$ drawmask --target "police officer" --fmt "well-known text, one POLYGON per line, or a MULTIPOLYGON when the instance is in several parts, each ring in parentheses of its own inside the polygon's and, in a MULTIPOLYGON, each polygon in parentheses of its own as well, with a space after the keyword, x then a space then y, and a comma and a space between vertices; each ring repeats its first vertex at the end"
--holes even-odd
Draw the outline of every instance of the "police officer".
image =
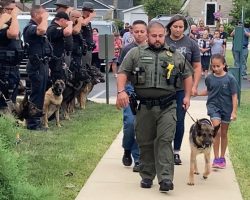
POLYGON ((31 82, 31 92, 30 96, 29 101, 32 106, 33 110, 32 114, 27 121, 27 128, 33 130, 41 130, 42 128, 41 123, 41 119, 45 93, 47 84, 48 74, 48 58, 52 52, 51 46, 47 38, 46 33, 48 26, 48 13, 42 6, 38 5, 33 5, 31 9, 31 19, 28 25, 25 27, 23 32, 24 40, 28 45, 28 56, 29 60, 27 64, 27 70, 28 76, 31 82))
POLYGON ((177 88, 184 87, 185 93, 185 97, 183 101, 183 107, 187 110, 190 104, 190 99, 192 84, 192 68, 190 64, 186 62, 183 56, 179 53, 165 44, 165 27, 160 23, 155 21, 148 24, 148 45, 136 47, 129 51, 120 67, 117 80, 117 107, 119 108, 128 106, 129 98, 125 91, 125 87, 127 79, 131 80, 135 90, 139 104, 137 109, 135 126, 136 138, 139 146, 140 154, 140 175, 142 179, 140 184, 142 188, 151 188, 153 180, 157 174, 158 181, 160 185, 160 191, 164 191, 173 190, 174 161, 173 158, 172 141, 174 137, 176 122, 176 106, 175 95, 177 88))
MULTIPOLYGON (((71 34, 70 36, 65 36, 64 39, 64 45, 66 53, 64 56, 64 59, 66 66, 70 66, 71 60, 71 56, 73 41, 71 34)), ((71 6, 70 8, 71 3, 70 0, 57 0, 56 3, 53 4, 56 5, 56 13, 63 12, 67 13, 69 17, 70 12, 74 9, 71 6)), ((51 21, 54 22, 54 20, 51 21)))
POLYGON ((68 13, 70 6, 70 1, 68 0, 57 0, 56 3, 53 4, 56 5, 56 10, 57 14, 59 12, 64 12, 68 13))
POLYGON ((94 4, 90 2, 84 2, 82 8, 82 16, 84 20, 82 24, 82 35, 84 40, 85 38, 87 45, 88 49, 87 50, 86 55, 83 56, 82 63, 84 65, 89 64, 87 65, 91 65, 92 57, 92 49, 96 48, 95 47, 95 45, 93 41, 93 37, 91 23, 92 18, 95 17, 96 14, 94 10, 94 4))
POLYGON ((50 61, 49 65, 51 72, 51 76, 52 82, 54 82, 58 79, 61 79, 65 81, 68 80, 66 76, 67 72, 65 72, 66 68, 64 69, 65 62, 64 57, 67 53, 67 49, 65 47, 65 42, 61 42, 65 40, 65 37, 71 36, 72 34, 73 22, 69 20, 69 19, 68 15, 64 12, 58 12, 55 16, 55 18, 51 23, 47 30, 47 36, 54 50, 53 52, 53 56, 50 61))
POLYGON ((18 65, 22 58, 23 52, 19 35, 19 27, 17 17, 19 10, 16 6, 14 1, 10 0, 5 0, 0 3, 1 10, 0 23, 0 108, 4 108, 7 106, 5 100, 6 99, 10 99, 14 104, 16 101, 16 97, 18 92, 18 88, 20 77, 18 65))
POLYGON ((76 10, 72 10, 70 14, 70 19, 73 23, 73 32, 72 34, 73 40, 72 59, 71 66, 70 70, 78 73, 80 68, 84 67, 82 64, 82 59, 83 55, 86 55, 87 49, 86 41, 83 39, 82 30, 82 24, 84 20, 80 11, 76 10))

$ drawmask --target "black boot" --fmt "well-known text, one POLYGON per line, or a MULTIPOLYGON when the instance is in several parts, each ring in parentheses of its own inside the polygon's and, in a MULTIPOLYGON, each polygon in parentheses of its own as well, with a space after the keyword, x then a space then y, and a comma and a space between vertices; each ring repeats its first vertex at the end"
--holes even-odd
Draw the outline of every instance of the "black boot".
POLYGON ((141 187, 144 188, 151 188, 152 184, 152 180, 150 179, 144 178, 146 179, 142 179, 140 183, 141 187))
POLYGON ((122 160, 123 165, 126 166, 131 166, 132 162, 131 151, 129 150, 125 150, 124 153, 122 160))
POLYGON ((174 154, 174 164, 177 165, 181 165, 182 163, 181 158, 180 160, 180 155, 178 154, 174 154))
POLYGON ((173 190, 174 188, 174 186, 171 180, 167 179, 162 180, 159 184, 160 184, 160 186, 159 190, 163 192, 170 191, 168 190, 173 190))

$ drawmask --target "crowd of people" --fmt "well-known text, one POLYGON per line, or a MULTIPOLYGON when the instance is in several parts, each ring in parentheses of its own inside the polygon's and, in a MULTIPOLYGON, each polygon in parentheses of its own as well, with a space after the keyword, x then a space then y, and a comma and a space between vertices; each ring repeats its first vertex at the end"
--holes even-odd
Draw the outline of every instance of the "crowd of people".
MULTIPOLYGON (((43 115, 45 92, 58 80, 63 80, 66 86, 63 96, 63 105, 66 105, 64 109, 66 113, 70 104, 75 101, 75 99, 84 88, 89 87, 88 92, 96 84, 104 81, 103 76, 98 69, 91 65, 92 59, 92 52, 96 47, 96 43, 94 43, 92 30, 91 21, 95 15, 94 4, 90 2, 84 2, 81 11, 71 8, 68 1, 62 0, 57 0, 56 4, 56 13, 54 18, 50 24, 48 24, 48 12, 40 5, 33 4, 30 12, 31 20, 25 27, 22 33, 19 32, 19 26, 17 16, 19 11, 14 0, 3 0, 0 5, 1 16, 0 21, 0 63, 1 83, 0 106, 3 111, 8 106, 5 100, 11 100, 15 105, 16 101, 18 87, 20 80, 19 69, 19 65, 26 52, 28 60, 26 68, 29 80, 31 84, 28 101, 29 106, 26 119, 27 128, 31 130, 43 130, 44 128, 41 119, 43 115), (23 42, 20 37, 21 34, 23 35, 23 42)), ((26 93, 29 93, 27 88, 26 93)))
POLYGON ((174 188, 173 181, 174 165, 182 165, 180 153, 185 127, 184 128, 185 115, 190 103, 190 96, 208 96, 207 105, 208 115, 214 127, 220 124, 220 128, 214 140, 214 156, 212 167, 222 169, 226 168, 225 152, 227 147, 227 133, 230 121, 237 119, 237 83, 235 78, 227 72, 227 67, 225 57, 227 41, 227 33, 225 33, 223 23, 212 33, 210 33, 209 27, 204 26, 204 21, 200 20, 198 26, 195 24, 191 25, 191 30, 189 35, 183 35, 188 25, 184 16, 177 14, 172 17, 166 27, 162 26, 159 22, 150 22, 146 29, 145 23, 141 28, 141 32, 137 26, 138 20, 133 23, 131 27, 127 23, 125 28, 128 34, 132 34, 135 40, 123 49, 118 63, 120 66, 117 79, 117 108, 123 108, 123 143, 124 153, 122 160, 124 166, 130 166, 134 160, 133 172, 139 172, 142 179, 140 183, 142 188, 151 188, 156 175, 160 186, 160 191, 168 191, 174 188), (204 74, 206 89, 198 91, 198 83, 204 74), (180 83, 178 84, 179 73, 182 74, 180 83), (137 104, 132 103, 133 98, 137 99, 137 104), (174 71, 170 68, 175 66, 174 71), (138 39, 140 34, 142 40, 138 39))
MULTIPOLYGON (((166 28, 159 22, 155 21, 148 24, 141 20, 135 20, 131 25, 126 23, 124 29, 114 35, 114 57, 109 62, 109 66, 117 80, 117 108, 123 108, 123 138, 122 145, 124 149, 122 160, 123 165, 130 166, 134 162, 133 172, 139 172, 142 179, 139 185, 143 188, 151 188, 156 175, 162 192, 173 190, 174 165, 182 165, 180 153, 185 128, 184 124, 186 112, 190 105, 191 96, 208 95, 207 106, 208 114, 214 126, 221 124, 221 128, 215 138, 213 167, 220 168, 226 168, 225 152, 227 147, 227 132, 230 121, 237 118, 237 84, 234 77, 228 73, 225 58, 227 35, 222 24, 212 34, 201 19, 198 25, 193 24, 189 35, 183 35, 188 25, 184 15, 176 14, 170 20, 166 28), (205 77, 206 90, 198 92, 198 85, 203 73, 205 77)), ((29 102, 32 106, 32 114, 26 120, 28 129, 35 130, 42 130, 41 118, 43 111, 44 98, 46 90, 58 80, 64 80, 67 92, 73 88, 74 97, 90 82, 92 88, 99 80, 92 81, 87 73, 89 67, 92 71, 100 69, 101 61, 99 57, 99 32, 97 28, 91 28, 91 21, 95 15, 94 6, 91 2, 84 2, 81 11, 73 9, 63 0, 56 0, 56 14, 54 20, 48 26, 48 12, 40 5, 33 5, 30 12, 31 20, 24 29, 22 34, 27 47, 28 62, 27 67, 28 76, 31 83, 29 102)), ((17 89, 20 79, 18 65, 24 55, 24 50, 21 42, 17 17, 18 9, 13 0, 3 0, 0 5, 1 14, 0 19, 0 83, 1 87, 0 102, 0 108, 8 107, 5 100, 9 99, 16 104, 17 89)), ((246 73, 246 63, 248 52, 248 39, 250 35, 250 29, 245 28, 243 51, 245 60, 242 75, 246 73)), ((239 65, 240 56, 234 53, 235 61, 239 65)), ((66 98, 69 103, 72 98, 66 98)))

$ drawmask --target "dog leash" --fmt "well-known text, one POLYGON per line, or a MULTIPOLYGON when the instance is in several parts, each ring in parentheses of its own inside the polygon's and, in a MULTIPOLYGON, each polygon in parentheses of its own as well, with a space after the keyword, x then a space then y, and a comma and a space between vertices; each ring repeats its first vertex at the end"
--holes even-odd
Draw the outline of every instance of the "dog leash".
POLYGON ((194 122, 196 122, 189 112, 187 111, 186 111, 189 116, 192 120, 194 122))

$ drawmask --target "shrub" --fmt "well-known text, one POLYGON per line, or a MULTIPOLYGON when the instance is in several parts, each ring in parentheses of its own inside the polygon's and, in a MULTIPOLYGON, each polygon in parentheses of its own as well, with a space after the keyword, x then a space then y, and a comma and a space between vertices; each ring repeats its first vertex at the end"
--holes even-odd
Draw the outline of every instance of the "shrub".
POLYGON ((122 30, 124 28, 124 24, 121 20, 117 19, 114 20, 119 30, 122 30))
POLYGON ((17 132, 18 132, 20 128, 16 127, 13 118, 6 116, 4 117, 0 117, 0 131, 1 129, 0 138, 0 194, 1 200, 42 200, 40 199, 47 200, 51 200, 56 199, 52 192, 49 188, 39 186, 39 187, 34 186, 29 183, 26 178, 26 160, 20 155, 15 150, 15 136, 17 132))
POLYGON ((224 31, 229 34, 233 31, 235 26, 231 24, 224 24, 224 31))

